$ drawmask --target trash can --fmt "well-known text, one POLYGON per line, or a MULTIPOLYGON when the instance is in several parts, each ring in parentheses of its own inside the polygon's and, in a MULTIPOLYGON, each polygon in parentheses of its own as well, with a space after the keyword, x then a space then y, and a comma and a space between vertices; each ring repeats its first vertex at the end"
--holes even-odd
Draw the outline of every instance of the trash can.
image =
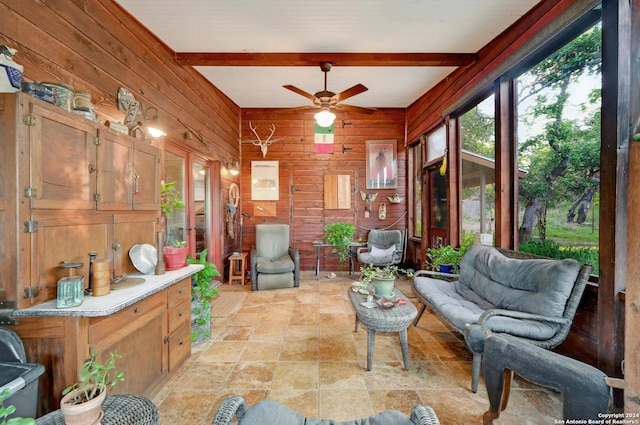
POLYGON ((4 400, 4 407, 12 405, 16 408, 16 412, 11 417, 35 418, 37 413, 37 401, 39 397, 38 391, 39 387, 39 378, 44 372, 44 366, 39 364, 26 363, 26 355, 22 341, 17 333, 7 328, 0 328, 0 392, 9 389, 9 396, 4 400))
POLYGON ((7 389, 9 390, 9 396, 4 401, 4 407, 12 405, 17 409, 12 417, 36 418, 37 400, 38 400, 39 378, 44 372, 44 366, 40 364, 23 363, 13 362, 0 362, 0 393, 7 389))

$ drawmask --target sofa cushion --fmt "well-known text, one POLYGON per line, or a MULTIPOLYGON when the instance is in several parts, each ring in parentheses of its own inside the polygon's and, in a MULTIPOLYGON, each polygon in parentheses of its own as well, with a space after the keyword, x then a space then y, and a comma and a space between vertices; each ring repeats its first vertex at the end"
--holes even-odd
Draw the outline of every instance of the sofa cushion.
POLYGON ((415 425, 412 421, 402 413, 396 410, 387 410, 366 418, 342 422, 323 419, 312 419, 306 418, 288 407, 275 401, 269 400, 265 400, 256 404, 248 409, 240 421, 240 425, 262 425, 267 424, 290 425, 415 425))
POLYGON ((271 259, 263 257, 258 257, 256 264, 256 269, 259 273, 274 274, 279 274, 294 271, 295 267, 294 261, 288 253, 277 258, 271 259))
POLYGON ((461 260, 458 291, 464 297, 472 301, 483 300, 498 308, 557 317, 562 317, 565 307, 581 268, 581 264, 575 260, 532 259, 526 260, 508 258, 492 247, 476 244, 471 247, 461 260))
POLYGON ((388 256, 386 257, 392 256, 396 249, 395 244, 385 249, 381 249, 376 247, 377 246, 371 246, 370 255, 373 257, 383 257, 388 256))
MULTIPOLYGON (((420 276, 413 279, 415 288, 435 312, 442 317, 459 332, 463 332, 467 323, 475 324, 484 311, 496 307, 475 295, 467 287, 457 282, 452 282, 420 276)), ((486 326, 495 332, 502 333, 507 333, 530 339, 543 340, 550 338, 557 332, 559 325, 549 323, 495 316, 488 321, 486 326)))

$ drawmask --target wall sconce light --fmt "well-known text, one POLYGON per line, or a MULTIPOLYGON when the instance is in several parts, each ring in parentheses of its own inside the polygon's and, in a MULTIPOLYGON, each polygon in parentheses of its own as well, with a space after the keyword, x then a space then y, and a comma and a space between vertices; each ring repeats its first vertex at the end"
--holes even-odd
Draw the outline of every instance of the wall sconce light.
POLYGON ((322 110, 314 115, 317 124, 321 127, 330 127, 333 123, 336 117, 337 116, 333 113, 328 110, 330 109, 325 109, 323 108, 322 110))
POLYGON ((231 175, 236 176, 240 173, 239 164, 238 160, 234 158, 229 159, 225 161, 225 166, 231 175))
POLYGON ((167 135, 162 129, 157 108, 153 107, 150 107, 145 111, 144 116, 146 127, 146 131, 153 139, 157 138, 167 135), (149 111, 154 110, 155 114, 148 118, 149 111))

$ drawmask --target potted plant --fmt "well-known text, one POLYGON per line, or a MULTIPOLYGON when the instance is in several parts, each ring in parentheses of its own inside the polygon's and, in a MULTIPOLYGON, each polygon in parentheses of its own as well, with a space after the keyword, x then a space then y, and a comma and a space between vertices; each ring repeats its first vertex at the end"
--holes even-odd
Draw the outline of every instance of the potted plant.
POLYGON ((338 222, 325 225, 323 229, 325 232, 324 241, 333 245, 333 253, 337 253, 339 260, 339 265, 342 266, 351 255, 351 246, 356 230, 355 225, 351 223, 338 222))
POLYGON ((203 250, 200 254, 198 258, 187 258, 187 263, 203 265, 203 269, 192 275, 192 298, 191 305, 192 315, 191 319, 192 331, 192 345, 197 345, 209 339, 211 335, 211 300, 220 293, 217 288, 217 282, 212 279, 221 275, 215 264, 207 261, 207 250, 203 250))
POLYGON ((461 251, 456 249, 449 245, 440 245, 442 246, 427 249, 426 255, 429 263, 434 270, 446 273, 457 273, 462 253, 461 251))
POLYGON ((186 241, 178 240, 180 241, 174 241, 171 246, 164 246, 163 251, 163 255, 166 267, 166 270, 175 270, 186 266, 187 262, 186 262, 188 254, 188 248, 186 245, 186 241))
POLYGON ((368 264, 360 269, 361 273, 361 277, 360 279, 361 285, 365 287, 371 284, 374 289, 376 297, 394 298, 393 290, 395 286, 395 281, 399 272, 406 273, 410 278, 412 274, 401 268, 396 265, 390 265, 379 267, 372 264, 368 264))
POLYGON ((0 418, 1 420, 0 425, 35 425, 36 423, 35 419, 31 418, 14 417, 10 418, 8 417, 15 413, 16 407, 12 405, 4 406, 4 400, 10 397, 11 390, 5 388, 0 394, 0 418))
MULTIPOLYGON (((163 240, 162 250, 158 247, 159 254, 162 251, 163 267, 166 263, 166 270, 173 270, 184 267, 187 263, 185 262, 188 252, 188 248, 186 245, 186 241, 180 240, 169 241, 169 236, 167 233, 166 240, 160 236, 158 241, 163 240)), ((180 197, 176 186, 176 182, 163 182, 161 184, 161 198, 162 226, 166 228, 168 220, 178 210, 184 210, 185 206, 184 202, 180 197)), ((156 274, 162 274, 157 269, 156 274)))
POLYGON ((78 381, 63 390, 63 397, 61 401, 61 410, 67 425, 84 425, 95 424, 99 422, 103 414, 101 409, 108 389, 112 388, 119 382, 124 380, 124 372, 115 372, 115 359, 123 357, 113 352, 105 363, 101 363, 96 360, 96 352, 92 350, 89 359, 84 362, 78 374, 78 381))

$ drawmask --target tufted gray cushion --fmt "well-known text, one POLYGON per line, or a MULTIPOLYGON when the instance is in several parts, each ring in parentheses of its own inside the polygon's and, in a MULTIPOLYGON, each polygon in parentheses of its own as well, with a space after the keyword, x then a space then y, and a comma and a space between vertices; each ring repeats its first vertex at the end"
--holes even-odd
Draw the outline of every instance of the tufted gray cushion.
MULTIPOLYGON (((429 302, 430 306, 436 313, 445 318, 455 328, 461 333, 467 323, 476 323, 484 311, 493 308, 492 304, 476 296, 465 286, 457 282, 451 282, 425 277, 414 278, 415 289, 429 302)), ((525 320, 499 316, 491 318, 488 324, 494 332, 504 332, 528 338, 543 340, 551 337, 557 332, 559 325, 545 322, 525 320)))
POLYGON ((550 260, 546 259, 526 260, 508 258, 491 247, 477 244, 471 247, 461 261, 459 283, 456 289, 466 299, 477 302, 481 300, 499 308, 557 317, 562 317, 568 299, 581 268, 581 264, 575 260, 550 260))

